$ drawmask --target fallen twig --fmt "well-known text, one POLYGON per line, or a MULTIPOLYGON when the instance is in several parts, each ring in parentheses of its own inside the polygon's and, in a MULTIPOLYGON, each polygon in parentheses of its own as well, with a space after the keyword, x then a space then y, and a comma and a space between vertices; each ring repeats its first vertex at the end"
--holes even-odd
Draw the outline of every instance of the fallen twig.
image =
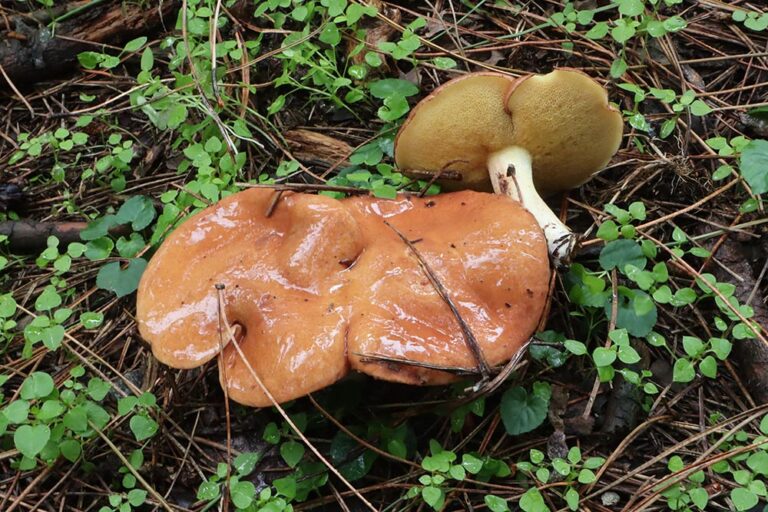
POLYGON ((490 369, 486 359, 473 333, 462 317, 458 310, 445 289, 432 270, 411 241, 389 222, 384 221, 384 224, 394 231, 405 244, 418 260, 420 266, 439 295, 447 304, 460 326, 466 344, 474 358, 483 381, 487 381, 490 376, 490 369))
POLYGON ((223 298, 219 294, 219 313, 222 317, 221 323, 226 331, 226 336, 254 380, 293 431, 324 465, 352 491, 368 509, 374 512, 379 512, 318 450, 306 437, 276 400, 257 374, 243 352, 235 338, 226 315, 226 311, 223 302, 223 298))
MULTIPOLYGON (((87 222, 38 222, 30 220, 0 222, 0 235, 8 236, 8 247, 12 253, 31 253, 44 249, 47 245, 47 241, 50 236, 56 237, 62 245, 81 241, 80 234, 87 226, 87 222)), ((120 225, 110 229, 110 234, 117 236, 129 234, 131 228, 127 225, 120 225)))

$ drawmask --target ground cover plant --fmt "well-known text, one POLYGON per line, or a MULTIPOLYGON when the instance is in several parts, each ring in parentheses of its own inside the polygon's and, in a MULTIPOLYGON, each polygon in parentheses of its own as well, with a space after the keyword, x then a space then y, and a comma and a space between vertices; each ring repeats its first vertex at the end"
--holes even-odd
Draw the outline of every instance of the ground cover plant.
POLYGON ((766 201, 768 182, 768 16, 761 2, 699 0, 462 1, 402 2, 331 0, 0 1, 0 453, 0 510, 97 511, 479 510, 536 512, 576 510, 764 510, 768 503, 768 344, 766 201), (185 217, 247 186, 296 183, 337 198, 358 189, 385 199, 407 190, 438 194, 438 186, 403 176, 393 164, 393 136, 415 103, 445 81, 470 71, 495 71, 517 76, 548 71, 556 67, 578 68, 602 82, 626 121, 623 145, 607 169, 583 187, 551 203, 584 238, 572 266, 552 277, 547 318, 516 371, 497 386, 467 391, 473 381, 437 388, 405 387, 356 376, 278 409, 252 410, 228 402, 219 387, 215 364, 184 372, 160 366, 138 336, 134 314, 137 282, 159 244, 185 217))

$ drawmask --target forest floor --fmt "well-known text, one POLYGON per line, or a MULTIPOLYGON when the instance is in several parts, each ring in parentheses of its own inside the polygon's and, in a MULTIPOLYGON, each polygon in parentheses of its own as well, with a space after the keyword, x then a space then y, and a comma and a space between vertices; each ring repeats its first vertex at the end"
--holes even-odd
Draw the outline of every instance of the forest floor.
POLYGON ((579 0, 394 2, 345 0, 24 1, 0 0, 0 273, 0 511, 91 511, 476 510, 507 511, 765 510, 768 505, 768 241, 765 208, 768 174, 768 15, 758 0, 579 0), (137 330, 135 291, 145 266, 168 233, 186 217, 248 185, 277 183, 366 189, 378 197, 422 189, 394 167, 393 138, 411 108, 437 86, 469 72, 490 71, 517 77, 558 67, 580 69, 601 83, 625 120, 621 147, 606 169, 588 183, 549 202, 583 239, 571 267, 552 273, 547 318, 515 372, 495 390, 466 399, 467 381, 452 386, 410 387, 353 375, 311 396, 284 405, 293 427, 276 408, 250 409, 228 401, 220 388, 216 361, 184 371, 159 364, 137 330))

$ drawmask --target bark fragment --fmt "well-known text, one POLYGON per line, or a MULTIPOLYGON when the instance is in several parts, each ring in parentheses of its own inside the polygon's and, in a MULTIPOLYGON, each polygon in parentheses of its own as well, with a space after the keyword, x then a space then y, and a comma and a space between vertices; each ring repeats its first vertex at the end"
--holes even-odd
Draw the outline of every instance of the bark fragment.
MULTIPOLYGON (((39 251, 47 247, 47 238, 54 235, 62 246, 74 242, 81 242, 80 234, 87 226, 87 222, 38 222, 30 220, 0 222, 0 235, 8 236, 8 248, 13 253, 25 254, 39 251)), ((117 237, 130 231, 128 226, 117 226, 109 232, 117 237)))
POLYGON ((318 164, 324 167, 344 167, 349 165, 348 157, 354 149, 345 142, 317 131, 302 129, 295 129, 286 132, 284 136, 292 153, 297 159, 310 164, 318 164))
MULTIPOLYGON (((76 67, 78 52, 99 49, 93 43, 119 44, 141 35, 150 33, 160 25, 172 27, 180 1, 169 0, 148 6, 138 3, 111 1, 100 5, 88 6, 91 0, 79 0, 66 5, 62 14, 76 12, 71 18, 55 24, 55 31, 50 26, 51 19, 46 10, 28 15, 11 18, 11 31, 0 30, 0 65, 13 83, 17 85, 31 84, 62 73, 76 67)), ((8 89, 8 83, 0 78, 0 89, 8 89)))

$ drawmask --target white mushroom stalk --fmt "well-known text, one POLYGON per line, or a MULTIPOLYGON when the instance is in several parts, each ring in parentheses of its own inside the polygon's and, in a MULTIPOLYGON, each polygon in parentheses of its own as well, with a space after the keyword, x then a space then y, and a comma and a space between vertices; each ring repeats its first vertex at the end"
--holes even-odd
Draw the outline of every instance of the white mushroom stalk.
POLYGON ((505 195, 520 202, 535 218, 542 229, 547 241, 550 256, 554 265, 558 268, 567 265, 577 240, 576 236, 558 217, 548 206, 535 189, 533 178, 531 154, 523 148, 513 146, 491 154, 488 159, 487 166, 494 192, 505 195))

